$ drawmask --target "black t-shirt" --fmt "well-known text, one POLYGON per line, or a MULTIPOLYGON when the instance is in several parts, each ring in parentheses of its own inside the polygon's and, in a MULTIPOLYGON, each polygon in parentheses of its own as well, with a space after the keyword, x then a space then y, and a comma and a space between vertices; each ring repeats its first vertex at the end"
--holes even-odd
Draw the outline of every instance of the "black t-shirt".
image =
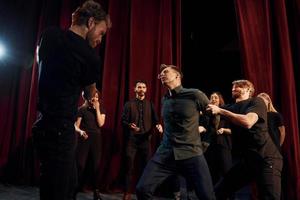
POLYGON ((246 153, 247 151, 256 152, 263 158, 268 157, 281 157, 280 153, 269 136, 268 132, 267 117, 267 109, 265 104, 261 98, 254 97, 256 98, 250 98, 246 100, 238 102, 225 108, 237 114, 246 114, 252 112, 257 114, 259 119, 250 129, 247 129, 233 124, 232 127, 233 146, 235 151, 246 153))
POLYGON ((40 41, 38 54, 39 60, 39 88, 38 109, 44 117, 52 119, 62 119, 75 120, 77 109, 78 101, 82 88, 95 82, 99 79, 100 65, 100 59, 89 45, 87 41, 78 35, 71 31, 63 31, 57 28, 50 28, 43 33, 40 41))
POLYGON ((268 119, 268 128, 270 135, 278 149, 280 149, 280 132, 278 127, 283 126, 283 119, 280 113, 276 112, 269 112, 267 113, 268 119))
MULTIPOLYGON (((94 133, 101 133, 101 129, 98 125, 96 115, 96 110, 93 108, 83 105, 78 110, 77 117, 81 117, 82 118, 80 128, 85 131, 89 134, 94 133)), ((101 114, 105 114, 105 111, 101 103, 100 106, 100 110, 101 114)))

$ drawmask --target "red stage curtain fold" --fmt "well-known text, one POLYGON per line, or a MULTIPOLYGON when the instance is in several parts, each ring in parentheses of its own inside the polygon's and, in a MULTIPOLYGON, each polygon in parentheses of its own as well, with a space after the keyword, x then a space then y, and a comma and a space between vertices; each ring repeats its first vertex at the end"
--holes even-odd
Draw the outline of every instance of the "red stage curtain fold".
POLYGON ((246 0, 236 0, 235 2, 240 35, 242 58, 242 63, 245 76, 254 83, 258 92, 266 92, 270 94, 275 104, 280 106, 280 111, 283 115, 286 128, 286 138, 283 147, 283 153, 286 161, 285 166, 286 169, 283 173, 287 176, 283 183, 285 199, 300 199, 299 190, 300 192, 300 165, 299 130, 298 123, 297 106, 295 82, 294 65, 292 61, 292 50, 290 40, 288 21, 286 10, 286 1, 282 0, 273 1, 265 0, 254 0, 250 1, 246 0))

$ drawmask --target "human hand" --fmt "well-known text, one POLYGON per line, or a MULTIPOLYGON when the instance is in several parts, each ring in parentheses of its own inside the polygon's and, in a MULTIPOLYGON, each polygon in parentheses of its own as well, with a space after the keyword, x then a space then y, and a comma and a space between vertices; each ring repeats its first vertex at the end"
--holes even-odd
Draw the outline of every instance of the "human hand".
POLYGON ((198 126, 198 131, 200 134, 205 132, 208 131, 204 128, 206 127, 200 126, 198 126))
POLYGON ((100 103, 98 99, 99 98, 95 98, 93 97, 90 101, 92 105, 93 108, 97 110, 98 109, 100 109, 100 103))
POLYGON ((161 124, 157 124, 156 126, 156 130, 157 129, 159 133, 163 133, 163 128, 161 124))
POLYGON ((221 110, 220 107, 217 106, 212 104, 208 104, 207 108, 206 109, 207 111, 211 111, 211 113, 215 115, 220 113, 221 110))
POLYGON ((224 132, 224 128, 221 128, 217 130, 217 134, 220 135, 218 134, 223 134, 224 132))
POLYGON ((88 139, 88 134, 84 131, 81 130, 79 133, 81 138, 82 137, 84 140, 88 139))
POLYGON ((140 131, 140 128, 135 125, 137 124, 133 123, 130 123, 129 126, 133 131, 138 132, 140 131))

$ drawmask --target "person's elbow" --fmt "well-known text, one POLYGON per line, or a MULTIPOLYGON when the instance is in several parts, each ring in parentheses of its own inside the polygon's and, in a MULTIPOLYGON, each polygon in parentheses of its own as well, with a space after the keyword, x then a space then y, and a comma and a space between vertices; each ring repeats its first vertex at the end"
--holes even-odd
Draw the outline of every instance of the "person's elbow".
POLYGON ((251 129, 252 128, 254 124, 250 123, 245 123, 243 127, 247 129, 251 129))
POLYGON ((251 113, 247 114, 243 124, 243 127, 247 129, 251 129, 255 124, 258 120, 258 115, 255 113, 251 113))

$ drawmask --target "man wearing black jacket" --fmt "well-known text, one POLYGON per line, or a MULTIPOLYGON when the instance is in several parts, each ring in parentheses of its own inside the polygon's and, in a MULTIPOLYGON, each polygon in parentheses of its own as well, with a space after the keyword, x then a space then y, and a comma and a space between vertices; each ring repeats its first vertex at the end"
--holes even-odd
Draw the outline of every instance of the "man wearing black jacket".
POLYGON ((134 91, 136 95, 135 98, 129 101, 125 104, 122 116, 122 123, 124 128, 126 148, 126 173, 124 200, 131 200, 131 187, 132 177, 134 170, 134 161, 136 156, 137 150, 141 156, 141 167, 143 168, 146 164, 148 160, 149 155, 149 137, 154 126, 162 134, 162 127, 159 123, 157 115, 154 109, 153 103, 146 99, 145 100, 147 89, 146 82, 141 80, 137 80, 135 84, 134 91))

